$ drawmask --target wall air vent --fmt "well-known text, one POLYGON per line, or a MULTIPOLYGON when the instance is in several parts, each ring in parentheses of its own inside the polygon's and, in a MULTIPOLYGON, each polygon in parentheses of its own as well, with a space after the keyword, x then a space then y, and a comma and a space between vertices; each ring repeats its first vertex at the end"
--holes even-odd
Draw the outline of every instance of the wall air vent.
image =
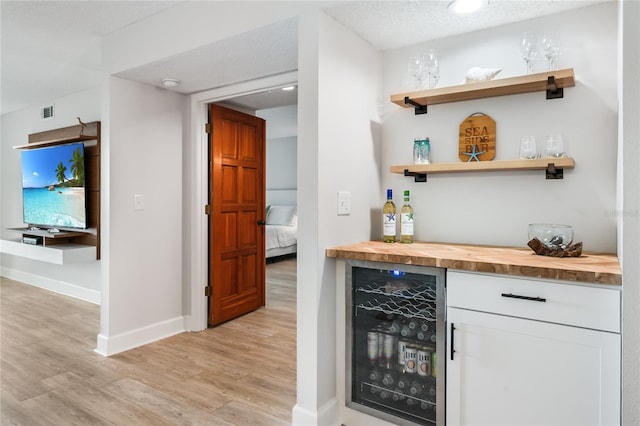
POLYGON ((54 107, 53 105, 50 105, 42 107, 41 112, 41 119, 49 119, 54 118, 54 107))

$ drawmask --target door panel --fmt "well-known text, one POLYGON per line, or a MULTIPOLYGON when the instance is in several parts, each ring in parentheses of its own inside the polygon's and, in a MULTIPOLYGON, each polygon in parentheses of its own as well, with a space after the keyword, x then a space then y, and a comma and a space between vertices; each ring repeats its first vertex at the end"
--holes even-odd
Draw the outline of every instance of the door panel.
POLYGON ((209 325, 215 325, 264 306, 265 298, 265 260, 264 227, 258 224, 265 219, 265 125, 262 119, 215 105, 210 106, 210 120, 212 127, 210 138, 211 166, 210 174, 211 200, 211 214, 209 218, 210 245, 209 250, 209 284, 212 290, 209 302, 209 325))
POLYGON ((449 307, 446 320, 455 327, 454 340, 447 345, 447 423, 458 425, 594 425, 619 424, 620 414, 619 368, 620 340, 618 334, 449 307))

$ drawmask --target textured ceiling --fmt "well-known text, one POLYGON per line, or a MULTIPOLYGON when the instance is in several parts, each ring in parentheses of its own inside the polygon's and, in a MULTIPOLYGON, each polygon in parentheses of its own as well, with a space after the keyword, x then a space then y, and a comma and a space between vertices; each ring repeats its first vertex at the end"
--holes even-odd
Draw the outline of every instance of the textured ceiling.
POLYGON ((100 83, 101 55, 101 37, 179 4, 178 1, 17 1, 1 0, 0 4, 1 22, 1 99, 0 114, 31 106, 50 102, 56 98, 96 86, 100 83))
POLYGON ((161 80, 167 77, 181 80, 181 84, 171 90, 187 94, 240 82, 253 80, 262 77, 297 70, 297 53, 298 45, 297 19, 289 19, 210 44, 169 58, 116 74, 117 76, 162 87, 161 80))
POLYGON ((451 0, 415 1, 370 1, 348 2, 325 8, 326 13, 345 26, 351 29, 380 50, 393 49, 463 33, 525 20, 604 2, 608 0, 488 0, 488 4, 476 12, 464 15, 451 14, 447 9, 451 0))
MULTIPOLYGON (((171 13, 171 8, 180 6, 181 1, 17 1, 1 0, 0 4, 1 20, 1 114, 29 106, 44 105, 57 98, 99 85, 101 64, 101 37, 158 13, 171 13)), ((324 11, 380 50, 393 49, 447 36, 536 17, 603 2, 601 0, 491 0, 486 8, 478 13, 466 16, 451 16, 447 10, 448 0, 364 1, 334 3, 324 11)), ((189 93, 220 87, 230 84, 290 71, 297 68, 297 22, 293 19, 280 22, 140 67, 123 72, 118 76, 158 86, 163 77, 173 77, 182 80, 182 84, 173 90, 189 93)), ((269 104, 266 95, 260 94, 260 107, 269 104)), ((251 104, 252 98, 245 98, 243 107, 251 104)))

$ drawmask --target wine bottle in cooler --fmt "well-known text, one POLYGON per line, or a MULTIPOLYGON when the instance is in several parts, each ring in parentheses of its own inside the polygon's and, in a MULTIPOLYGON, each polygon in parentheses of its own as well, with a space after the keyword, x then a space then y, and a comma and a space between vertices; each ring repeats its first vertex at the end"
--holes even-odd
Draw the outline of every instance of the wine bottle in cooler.
POLYGON ((404 190, 404 204, 400 211, 401 220, 400 227, 400 243, 412 243, 414 234, 414 214, 412 206, 410 204, 410 195, 409 190, 404 190))
POLYGON ((382 381, 382 385, 389 389, 396 386, 397 384, 398 379, 398 375, 395 371, 391 370, 389 370, 383 374, 382 381))
POLYGON ((402 390, 403 389, 397 388, 393 391, 392 400, 395 401, 402 401, 405 399, 405 395, 402 390))
POLYGON ((387 200, 383 207, 383 241, 387 243, 394 243, 396 239, 396 207, 392 199, 392 189, 387 189, 387 200))

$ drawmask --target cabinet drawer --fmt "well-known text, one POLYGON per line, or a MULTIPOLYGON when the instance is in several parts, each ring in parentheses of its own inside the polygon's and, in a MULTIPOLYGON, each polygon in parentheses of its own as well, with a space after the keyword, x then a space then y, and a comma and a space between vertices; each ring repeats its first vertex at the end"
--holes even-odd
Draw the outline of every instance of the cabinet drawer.
POLYGON ((618 289, 612 289, 575 285, 559 282, 541 281, 512 276, 481 274, 448 270, 446 279, 447 293, 447 306, 455 307, 550 322, 620 333, 620 293, 618 289))

